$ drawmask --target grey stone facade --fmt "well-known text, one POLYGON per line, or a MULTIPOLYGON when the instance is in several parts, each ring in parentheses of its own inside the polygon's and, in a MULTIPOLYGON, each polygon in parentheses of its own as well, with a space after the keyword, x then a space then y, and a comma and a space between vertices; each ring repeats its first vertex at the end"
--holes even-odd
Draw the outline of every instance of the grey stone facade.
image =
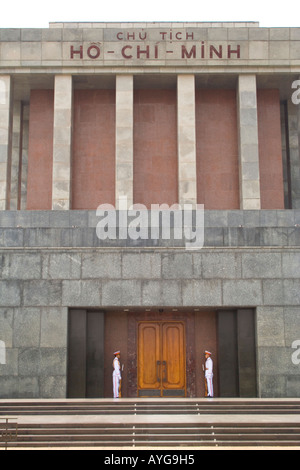
MULTIPOLYGON (((184 247, 184 240, 174 238, 173 228, 176 223, 172 215, 170 220, 171 228, 171 240, 158 239, 140 240, 133 240, 129 238, 122 240, 100 240, 96 233, 96 226, 100 220, 95 211, 74 211, 7 211, 0 213, 0 248, 28 248, 47 247, 51 248, 62 247, 71 248, 88 247, 121 248, 156 247, 177 248, 184 247)), ((296 247, 300 245, 300 210, 235 210, 233 211, 205 211, 204 220, 204 247, 296 247)), ((129 222, 136 217, 132 216, 129 222)))
POLYGON ((67 396, 68 318, 70 309, 96 309, 108 316, 114 311, 123 319, 124 310, 145 312, 147 308, 175 308, 185 313, 203 309, 208 312, 250 309, 256 311, 256 350, 258 395, 262 397, 300 397, 300 366, 296 347, 300 338, 300 104, 292 102, 292 83, 300 79, 300 28, 260 28, 257 23, 54 23, 47 29, 0 29, 0 342, 5 342, 5 353, 0 356, 0 398, 63 398, 67 396), (119 210, 124 197, 130 206, 134 199, 134 91, 140 87, 156 87, 160 83, 177 88, 178 203, 198 202, 196 180, 195 89, 220 88, 236 90, 240 203, 239 210, 204 211, 204 245, 202 249, 187 250, 183 239, 176 238, 178 220, 172 214, 170 237, 144 240, 127 238, 99 240, 96 233, 98 218, 94 210, 72 210, 72 141, 73 91, 83 89, 116 89, 115 155, 115 205, 119 210), (29 140, 29 112, 31 90, 54 91, 54 126, 52 164, 52 201, 45 211, 27 211, 28 170, 30 163, 29 140), (285 204, 264 207, 284 207, 291 210, 262 210, 257 109, 257 89, 278 89, 281 106, 281 123, 285 204))
POLYGON ((205 215, 207 236, 203 250, 188 251, 183 247, 173 247, 171 240, 168 247, 164 239, 161 246, 133 245, 130 240, 123 246, 96 246, 94 233, 97 220, 94 211, 48 212, 7 212, 0 213, 1 239, 0 260, 0 340, 6 342, 6 365, 0 364, 0 397, 66 397, 67 339, 68 309, 72 307, 111 308, 119 309, 151 306, 162 307, 204 307, 215 310, 238 307, 256 308, 257 361, 259 397, 300 397, 300 366, 292 363, 293 342, 300 339, 300 211, 207 211, 205 215))
POLYGON ((179 185, 179 203, 197 201, 195 182, 196 147, 194 102, 195 76, 197 86, 201 87, 210 81, 210 86, 216 87, 222 78, 223 86, 236 88, 238 97, 238 115, 240 178, 240 208, 251 210, 261 208, 258 149, 256 88, 277 88, 280 92, 280 100, 286 106, 285 143, 289 148, 288 162, 290 181, 285 178, 286 188, 291 193, 286 200, 286 208, 299 209, 299 107, 291 102, 292 84, 300 77, 300 28, 260 28, 256 22, 230 23, 143 23, 51 23, 49 29, 0 29, 0 87, 1 133, 0 210, 15 209, 18 197, 22 200, 20 208, 25 209, 26 189, 28 122, 27 115, 31 89, 53 89, 55 93, 53 151, 52 209, 71 209, 71 188, 70 181, 71 169, 72 91, 85 83, 87 88, 102 81, 102 86, 106 87, 111 80, 116 84, 116 207, 124 195, 132 202, 133 176, 133 94, 135 77, 142 76, 146 85, 161 74, 164 78, 173 76, 177 82, 178 102, 177 115, 178 119, 179 185), (23 158, 22 185, 17 186, 18 172, 13 157, 11 181, 7 182, 7 167, 10 163, 10 154, 17 155, 17 140, 20 146, 19 118, 21 102, 23 107, 23 158), (10 184, 13 190, 11 195, 9 189, 10 184))

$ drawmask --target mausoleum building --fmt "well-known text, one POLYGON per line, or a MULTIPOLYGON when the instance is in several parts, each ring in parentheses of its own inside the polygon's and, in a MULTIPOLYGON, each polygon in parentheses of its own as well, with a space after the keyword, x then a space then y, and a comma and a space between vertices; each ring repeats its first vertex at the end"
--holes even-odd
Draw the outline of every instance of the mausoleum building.
POLYGON ((204 397, 204 350, 213 352, 215 396, 222 397, 300 397, 300 28, 261 28, 258 23, 51 23, 48 29, 0 29, 0 398, 112 398, 112 371, 113 351, 120 350, 123 370, 122 397, 204 397))

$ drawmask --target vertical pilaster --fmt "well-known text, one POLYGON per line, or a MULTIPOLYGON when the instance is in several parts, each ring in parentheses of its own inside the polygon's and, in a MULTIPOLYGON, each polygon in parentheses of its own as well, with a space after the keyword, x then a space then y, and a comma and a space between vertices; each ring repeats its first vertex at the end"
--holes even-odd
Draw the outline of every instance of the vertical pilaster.
POLYGON ((117 75, 116 78, 116 187, 116 208, 119 209, 121 205, 121 200, 127 200, 128 208, 133 204, 133 75, 117 75))
POLYGON ((288 207, 292 209, 300 208, 300 163, 298 135, 298 106, 300 109, 300 104, 296 106, 291 100, 287 100, 285 111, 286 126, 285 130, 286 134, 286 138, 287 156, 286 167, 289 201, 288 207))
POLYGON ((13 105, 13 113, 12 136, 12 146, 11 169, 11 180, 10 203, 10 210, 17 210, 19 206, 20 179, 21 167, 20 161, 22 149, 21 148, 22 144, 22 140, 21 136, 22 132, 22 105, 21 101, 15 101, 13 105))
POLYGON ((179 204, 197 204, 197 188, 196 165, 196 126, 195 103, 195 75, 178 75, 177 80, 177 108, 178 130, 178 164, 179 204))
MULTIPOLYGON (((298 178, 296 182, 296 188, 297 186, 296 192, 297 196, 296 197, 297 200, 294 205, 296 209, 300 209, 300 103, 296 104, 297 110, 297 123, 298 143, 298 157, 297 161, 298 165, 298 178)), ((299 84, 300 82, 300 76, 299 78, 299 84)), ((299 98, 299 92, 298 94, 298 100, 299 98)))
POLYGON ((53 154, 53 172, 52 195, 52 210, 71 210, 71 160, 72 152, 71 148, 72 140, 72 99, 73 95, 72 84, 72 75, 55 76, 54 119, 53 154))
POLYGON ((237 101, 238 105, 239 164, 240 176, 240 208, 244 210, 252 210, 261 209, 260 182, 259 155, 258 132, 257 102, 256 79, 256 75, 240 75, 238 79, 237 101))
POLYGON ((20 210, 26 210, 27 198, 27 190, 28 168, 28 156, 29 134, 29 106, 23 106, 22 118, 23 122, 22 123, 22 148, 21 181, 20 210))
POLYGON ((11 148, 11 117, 12 113, 11 106, 11 90, 12 86, 11 81, 11 77, 6 75, 0 75, 0 210, 5 210, 9 209, 10 187, 10 166, 11 154, 10 156, 11 148))

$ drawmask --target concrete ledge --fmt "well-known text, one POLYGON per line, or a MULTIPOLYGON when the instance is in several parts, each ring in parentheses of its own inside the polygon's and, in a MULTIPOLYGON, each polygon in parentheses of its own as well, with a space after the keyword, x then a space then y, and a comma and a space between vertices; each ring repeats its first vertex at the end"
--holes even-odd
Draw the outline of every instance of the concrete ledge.
MULTIPOLYGON (((0 248, 13 247, 35 248, 40 247, 97 247, 124 248, 128 247, 135 248, 144 247, 155 248, 162 247, 169 248, 184 247, 184 240, 174 238, 174 229, 176 229, 176 222, 172 215, 170 220, 171 234, 170 240, 159 239, 135 240, 128 238, 124 240, 98 240, 96 233, 96 227, 101 218, 96 216, 96 211, 2 211, 0 215, 0 248)), ((300 210, 248 211, 205 211, 204 224, 204 247, 295 247, 300 246, 300 210)))

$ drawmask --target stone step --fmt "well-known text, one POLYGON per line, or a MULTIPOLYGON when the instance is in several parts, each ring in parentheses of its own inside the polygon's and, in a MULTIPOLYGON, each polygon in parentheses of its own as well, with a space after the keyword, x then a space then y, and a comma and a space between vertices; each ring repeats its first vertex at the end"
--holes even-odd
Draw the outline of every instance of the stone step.
POLYGON ((156 402, 142 403, 124 403, 123 400, 116 402, 107 401, 91 402, 86 400, 75 402, 55 402, 51 403, 45 402, 32 403, 22 402, 15 403, 11 402, 0 403, 0 415, 41 415, 53 414, 60 415, 87 414, 104 415, 124 414, 122 415, 131 414, 196 414, 202 413, 209 414, 282 414, 300 414, 300 401, 280 402, 239 402, 235 403, 229 402, 210 400, 199 402, 169 402, 164 400, 160 403, 156 402))
MULTIPOLYGON (((284 442, 284 444, 279 442, 277 445, 268 441, 261 441, 257 442, 249 441, 234 441, 204 442, 200 443, 197 441, 190 441, 182 446, 195 447, 199 448, 204 447, 235 447, 239 448, 240 447, 285 447, 290 448, 292 447, 299 448, 299 442, 289 441, 284 442)), ((72 443, 67 441, 58 443, 49 441, 47 444, 35 443, 24 443, 19 446, 8 444, 7 448, 16 448, 43 449, 52 448, 50 449, 61 448, 111 448, 116 449, 115 441, 108 442, 97 445, 92 441, 88 441, 72 443)), ((118 445, 120 448, 129 447, 136 448, 143 447, 173 447, 177 449, 181 446, 178 442, 169 440, 158 442, 149 440, 144 442, 138 442, 133 444, 125 441, 123 442, 119 442, 118 445)))
MULTIPOLYGON (((185 446, 220 446, 269 446, 300 447, 300 421, 297 417, 300 412, 300 400, 203 400, 199 399, 183 400, 129 400, 123 399, 118 401, 108 400, 64 400, 56 401, 46 400, 35 402, 31 400, 0 400, 0 416, 16 417, 18 424, 18 436, 16 441, 7 442, 8 447, 24 448, 71 447, 112 447, 117 449, 122 447, 185 446)), ((5 447, 5 443, 2 439, 0 447, 5 447)), ((14 425, 11 424, 12 439, 14 425)))
POLYGON ((300 435, 300 426, 296 427, 285 426, 283 425, 270 427, 260 426, 250 426, 250 425, 230 427, 218 426, 209 426, 203 427, 202 425, 188 426, 181 426, 171 427, 171 425, 167 425, 163 427, 149 427, 145 426, 137 428, 136 426, 112 427, 103 427, 88 425, 78 427, 62 425, 62 427, 45 425, 35 426, 36 427, 26 425, 25 427, 19 426, 18 433, 19 436, 34 435, 46 435, 53 434, 57 435, 72 434, 76 435, 80 433, 97 435, 120 434, 134 434, 137 436, 144 434, 162 434, 167 431, 170 434, 201 434, 224 433, 228 434, 245 433, 254 435, 261 434, 267 434, 282 435, 287 433, 291 434, 300 435))
MULTIPOLYGON (((171 438, 180 442, 194 440, 202 441, 205 440, 234 440, 238 439, 257 440, 257 434, 236 432, 227 434, 218 432, 210 433, 193 432, 195 433, 181 433, 167 432, 167 430, 163 433, 129 433, 125 434, 111 433, 113 434, 106 433, 102 434, 98 433, 86 433, 82 430, 77 433, 59 433, 55 432, 51 433, 43 434, 22 433, 18 435, 18 442, 27 441, 70 440, 74 441, 81 440, 92 440, 99 442, 110 440, 117 442, 126 438, 131 441, 145 441, 149 438, 153 440, 159 441, 167 438, 171 438)), ((285 433, 262 433, 262 438, 265 440, 275 441, 294 440, 299 443, 300 434, 295 434, 289 430, 285 430, 285 433)))
POLYGON ((9 446, 20 447, 34 447, 61 446, 72 447, 96 446, 107 447, 112 445, 116 447, 128 446, 175 445, 199 446, 208 445, 225 445, 229 446, 236 445, 262 445, 275 446, 279 445, 290 446, 299 446, 300 438, 300 424, 296 426, 289 424, 275 424, 271 426, 235 425, 234 426, 214 425, 174 426, 174 424, 159 426, 117 426, 105 426, 89 424, 68 426, 64 425, 28 425, 20 426, 18 432, 18 441, 14 443, 9 443, 9 446))
MULTIPOLYGON (((134 447, 143 446, 147 447, 156 446, 173 446, 177 448, 181 446, 189 447, 192 446, 202 447, 200 446, 224 446, 228 447, 239 446, 243 447, 250 446, 287 447, 299 447, 299 439, 290 438, 284 439, 268 439, 268 437, 260 439, 248 439, 247 436, 241 436, 237 435, 228 440, 223 436, 217 436, 213 439, 209 439, 205 438, 201 439, 190 436, 187 440, 176 439, 172 436, 161 436, 160 439, 153 439, 152 436, 148 436, 143 439, 129 439, 117 440, 114 438, 102 440, 96 440, 92 438, 82 439, 79 438, 75 440, 73 438, 57 440, 50 436, 46 439, 42 440, 35 439, 29 440, 19 440, 15 443, 12 442, 8 443, 8 447, 19 448, 27 447, 31 448, 48 447, 112 447, 116 449, 124 447, 134 447)), ((3 443, 0 447, 4 447, 3 443)))

